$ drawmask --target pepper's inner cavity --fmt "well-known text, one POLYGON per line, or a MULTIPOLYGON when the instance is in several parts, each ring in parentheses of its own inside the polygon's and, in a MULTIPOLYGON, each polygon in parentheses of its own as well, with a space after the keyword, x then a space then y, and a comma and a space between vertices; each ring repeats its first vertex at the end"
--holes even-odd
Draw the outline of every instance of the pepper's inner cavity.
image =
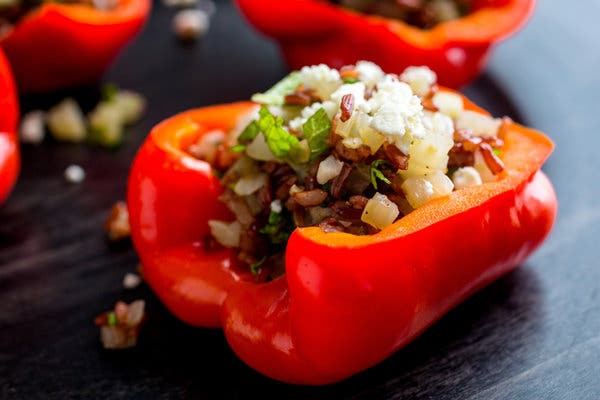
POLYGON ((385 73, 374 63, 363 61, 337 70, 321 65, 307 67, 292 73, 266 92, 254 95, 251 99, 262 106, 230 132, 216 131, 206 132, 186 149, 189 154, 210 163, 219 176, 225 190, 220 198, 236 218, 232 221, 209 220, 211 235, 207 240, 208 247, 223 246, 234 248, 240 261, 262 276, 283 272, 285 246, 292 231, 297 227, 319 226, 324 232, 343 232, 356 235, 374 234, 431 200, 449 195, 453 191, 496 180, 504 170, 501 158, 504 132, 511 120, 494 118, 464 109, 462 97, 454 92, 440 90, 436 84, 436 74, 425 67, 409 67, 400 76, 385 73))
POLYGON ((472 6, 472 0, 330 0, 330 2, 362 13, 381 16, 387 18, 401 20, 409 24, 422 29, 430 29, 441 23, 458 19, 470 13, 472 6))

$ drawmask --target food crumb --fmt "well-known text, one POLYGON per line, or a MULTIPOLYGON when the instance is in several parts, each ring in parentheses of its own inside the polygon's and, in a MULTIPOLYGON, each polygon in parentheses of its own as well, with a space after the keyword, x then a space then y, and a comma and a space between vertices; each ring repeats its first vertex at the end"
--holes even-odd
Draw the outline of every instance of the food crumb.
POLYGON ((66 181, 74 184, 78 184, 84 181, 86 176, 84 169, 78 165, 73 164, 67 167, 64 172, 64 176, 66 181))
POLYGON ((129 216, 126 202, 120 201, 114 204, 104 226, 110 241, 117 241, 125 239, 129 237, 131 232, 129 221, 129 216))
POLYGON ((205 11, 197 9, 185 9, 176 13, 173 20, 173 28, 177 36, 184 41, 193 41, 204 35, 208 30, 210 22, 208 14, 205 11))
POLYGON ((123 281, 123 285, 125 289, 134 289, 140 285, 142 281, 141 277, 139 275, 131 273, 128 273, 124 276, 123 281))
POLYGON ((137 300, 129 304, 122 301, 117 302, 113 310, 105 312, 98 316, 94 321, 96 325, 100 327, 100 337, 103 347, 107 349, 123 349, 133 347, 137 344, 137 339, 139 335, 140 329, 145 316, 145 300, 137 300))
POLYGON ((36 110, 25 114, 21 122, 20 129, 20 138, 23 143, 37 144, 41 143, 44 139, 45 135, 45 113, 40 110, 36 110))

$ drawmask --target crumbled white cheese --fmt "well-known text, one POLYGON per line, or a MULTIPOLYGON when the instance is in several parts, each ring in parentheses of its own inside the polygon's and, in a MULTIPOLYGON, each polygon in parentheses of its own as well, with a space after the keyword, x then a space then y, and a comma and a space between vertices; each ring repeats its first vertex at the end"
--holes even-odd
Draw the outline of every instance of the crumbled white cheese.
POLYGON ((354 98, 354 110, 358 109, 360 106, 362 110, 367 107, 366 101, 364 97, 366 88, 364 83, 360 82, 357 82, 352 84, 345 84, 339 87, 331 96, 331 101, 335 103, 337 109, 339 109, 341 103, 342 97, 348 94, 352 94, 354 98))
POLYGON ((371 123, 372 127, 382 133, 388 135, 404 136, 408 132, 413 136, 417 138, 423 137, 424 133, 424 128, 422 122, 422 105, 419 98, 414 95, 410 87, 405 83, 399 81, 391 75, 387 75, 384 79, 377 84, 378 90, 374 92, 372 96, 367 103, 373 112, 373 119, 371 123))
POLYGON ((403 81, 409 84, 415 94, 422 97, 428 94, 432 85, 436 83, 437 79, 435 72, 425 66, 417 67, 412 66, 405 69, 399 78, 403 81))
POLYGON ((77 184, 83 182, 86 176, 84 169, 78 165, 73 164, 67 167, 64 172, 64 176, 66 181, 70 183, 77 184))
POLYGON ((357 61, 355 68, 359 75, 359 79, 368 87, 371 88, 375 86, 385 75, 382 69, 377 65, 371 62, 367 61, 357 61))
POLYGON ((42 142, 45 136, 45 112, 38 110, 26 113, 21 122, 20 129, 20 140, 24 143, 38 144, 42 142))
POLYGON ((323 99, 328 99, 331 95, 334 92, 343 84, 338 70, 330 68, 324 64, 320 64, 313 66, 306 66, 301 69, 300 74, 304 85, 309 88, 315 90, 317 96, 323 99))
POLYGON ((275 200, 273 200, 270 204, 270 210, 275 213, 281 213, 282 211, 282 205, 281 200, 277 199, 275 200))
POLYGON ((457 169, 452 176, 452 180, 456 189, 460 189, 473 186, 480 185, 482 184, 482 180, 480 175, 478 171, 474 168, 469 166, 457 169))

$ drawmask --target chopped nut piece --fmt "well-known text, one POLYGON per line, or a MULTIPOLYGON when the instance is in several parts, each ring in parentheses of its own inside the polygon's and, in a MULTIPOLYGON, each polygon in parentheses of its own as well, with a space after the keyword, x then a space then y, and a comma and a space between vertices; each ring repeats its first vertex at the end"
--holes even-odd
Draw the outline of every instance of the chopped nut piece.
POLYGON ((344 122, 348 121, 352 116, 354 109, 354 95, 350 93, 343 96, 341 102, 340 106, 341 114, 340 119, 343 123, 344 122))
POLYGON ((38 110, 26 113, 21 122, 20 129, 20 137, 22 142, 25 143, 38 144, 42 142, 45 136, 45 112, 38 110))
POLYGON ((109 349, 123 349, 132 347, 136 345, 140 330, 145 314, 145 302, 142 300, 136 300, 128 305, 121 301, 117 302, 113 311, 106 312, 98 316, 95 320, 95 324, 100 327, 100 338, 104 348, 109 349))
POLYGON ((47 118, 47 122, 49 130, 53 137, 58 141, 77 142, 81 142, 85 139, 87 132, 85 119, 79 106, 72 98, 67 98, 57 105, 48 111, 47 118))
POLYGON ((129 216, 126 204, 122 200, 113 205, 110 214, 105 223, 105 228, 110 241, 116 241, 128 238, 130 234, 129 216))

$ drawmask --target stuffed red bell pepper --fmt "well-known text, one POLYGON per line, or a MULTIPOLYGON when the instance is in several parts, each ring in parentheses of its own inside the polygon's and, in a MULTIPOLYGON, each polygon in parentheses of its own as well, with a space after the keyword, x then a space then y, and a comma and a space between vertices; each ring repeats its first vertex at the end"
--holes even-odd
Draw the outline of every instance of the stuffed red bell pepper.
POLYGON ((452 87, 460 87, 477 77, 485 66, 490 49, 497 43, 513 33, 524 24, 533 11, 535 0, 379 0, 372 1, 354 0, 326 1, 322 0, 237 0, 242 11, 251 23, 260 31, 277 40, 290 67, 296 69, 304 65, 324 63, 337 68, 366 58, 377 63, 386 71, 394 72, 411 65, 427 65, 438 74, 440 84, 452 87))
POLYGON ((339 381, 380 362, 417 336, 459 302, 522 263, 550 232, 558 207, 552 186, 540 168, 553 149, 553 143, 542 134, 505 119, 493 118, 457 93, 437 86, 434 72, 424 67, 408 68, 400 76, 384 73, 376 64, 362 61, 337 71, 321 64, 294 72, 265 93, 253 96, 254 101, 215 106, 185 112, 155 126, 135 159, 130 176, 128 198, 132 237, 142 262, 144 277, 165 305, 180 319, 195 326, 222 327, 232 348, 248 365, 277 380, 304 384, 323 384, 339 381))
POLYGON ((19 152, 17 138, 17 129, 19 109, 15 86, 9 64, 1 50, 0 51, 0 204, 5 200, 13 186, 18 175, 20 163, 19 158, 19 152))
POLYGON ((123 47, 140 30, 149 14, 151 5, 150 0, 102 0, 88 1, 78 0, 66 2, 59 1, 9 0, 0 5, 0 45, 4 50, 13 68, 16 80, 20 90, 26 92, 48 91, 65 87, 92 83, 100 77, 123 47))

